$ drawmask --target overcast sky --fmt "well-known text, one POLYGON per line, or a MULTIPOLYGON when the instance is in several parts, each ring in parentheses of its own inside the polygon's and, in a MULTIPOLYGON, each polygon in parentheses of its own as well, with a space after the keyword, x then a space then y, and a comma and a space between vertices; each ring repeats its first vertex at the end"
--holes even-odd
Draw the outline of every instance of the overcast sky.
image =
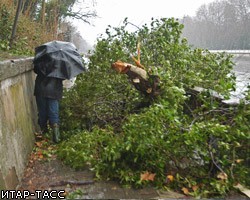
MULTIPOLYGON (((210 3, 216 0, 96 0, 95 9, 99 17, 95 19, 91 20, 92 25, 85 24, 82 22, 77 21, 75 24, 82 36, 86 41, 92 45, 96 43, 96 39, 100 34, 104 33, 108 25, 110 25, 113 27, 117 27, 121 25, 123 20, 128 16, 128 21, 140 27, 142 25, 149 22, 152 17, 156 18, 160 18, 164 17, 167 18, 172 17, 177 18, 181 18, 186 15, 195 16, 197 10, 201 5, 210 3)), ((86 0, 84 1, 86 4, 86 0)))

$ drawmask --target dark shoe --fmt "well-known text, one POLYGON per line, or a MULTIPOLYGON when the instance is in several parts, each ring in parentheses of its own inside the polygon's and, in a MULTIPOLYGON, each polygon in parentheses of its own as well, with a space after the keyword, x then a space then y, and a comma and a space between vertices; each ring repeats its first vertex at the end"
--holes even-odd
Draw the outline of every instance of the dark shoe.
POLYGON ((60 140, 60 135, 59 128, 58 124, 53 124, 52 127, 52 139, 54 143, 58 143, 60 140))

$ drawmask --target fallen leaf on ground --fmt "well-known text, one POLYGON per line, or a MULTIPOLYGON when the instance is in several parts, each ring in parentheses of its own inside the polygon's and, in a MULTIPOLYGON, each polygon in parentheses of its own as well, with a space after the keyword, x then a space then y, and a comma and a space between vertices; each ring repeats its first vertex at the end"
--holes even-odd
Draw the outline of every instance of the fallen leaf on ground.
POLYGON ((195 186, 192 186, 193 191, 195 192, 199 187, 198 185, 193 185, 195 186))
POLYGON ((186 188, 184 187, 181 189, 185 195, 188 195, 189 194, 189 190, 186 188))
POLYGON ((153 173, 146 172, 142 174, 141 174, 140 178, 141 176, 141 181, 144 180, 149 180, 154 181, 155 175, 157 174, 153 173))
POLYGON ((42 142, 35 142, 35 145, 38 147, 42 147, 42 142))
POLYGON ((168 175, 167 178, 171 183, 174 179, 174 176, 172 175, 168 175))

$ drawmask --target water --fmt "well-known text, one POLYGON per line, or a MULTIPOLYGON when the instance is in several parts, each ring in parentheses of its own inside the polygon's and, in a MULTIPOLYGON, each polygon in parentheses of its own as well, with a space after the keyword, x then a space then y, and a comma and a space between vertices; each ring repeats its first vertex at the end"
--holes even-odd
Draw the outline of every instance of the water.
POLYGON ((233 71, 235 73, 236 77, 236 90, 232 92, 231 91, 231 96, 229 100, 225 100, 224 102, 230 104, 238 104, 240 100, 245 98, 245 93, 248 89, 248 87, 250 84, 250 51, 249 53, 235 54, 233 60, 235 64, 233 71))

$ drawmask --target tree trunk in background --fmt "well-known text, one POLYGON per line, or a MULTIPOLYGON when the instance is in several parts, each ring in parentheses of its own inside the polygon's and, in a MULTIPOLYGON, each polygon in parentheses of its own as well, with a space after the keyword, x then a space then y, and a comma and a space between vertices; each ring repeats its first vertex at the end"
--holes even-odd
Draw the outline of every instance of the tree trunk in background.
POLYGON ((41 16, 41 24, 44 25, 45 21, 45 6, 46 8, 45 4, 45 0, 43 0, 42 3, 41 16))
POLYGON ((56 2, 54 10, 54 22, 53 24, 54 28, 53 32, 56 39, 57 37, 57 31, 59 27, 59 22, 60 8, 60 0, 56 0, 56 2))
POLYGON ((17 7, 15 19, 13 25, 12 32, 9 45, 11 49, 13 42, 16 32, 17 25, 19 14, 21 10, 22 4, 22 0, 20 0, 18 1, 18 5, 17 7))

